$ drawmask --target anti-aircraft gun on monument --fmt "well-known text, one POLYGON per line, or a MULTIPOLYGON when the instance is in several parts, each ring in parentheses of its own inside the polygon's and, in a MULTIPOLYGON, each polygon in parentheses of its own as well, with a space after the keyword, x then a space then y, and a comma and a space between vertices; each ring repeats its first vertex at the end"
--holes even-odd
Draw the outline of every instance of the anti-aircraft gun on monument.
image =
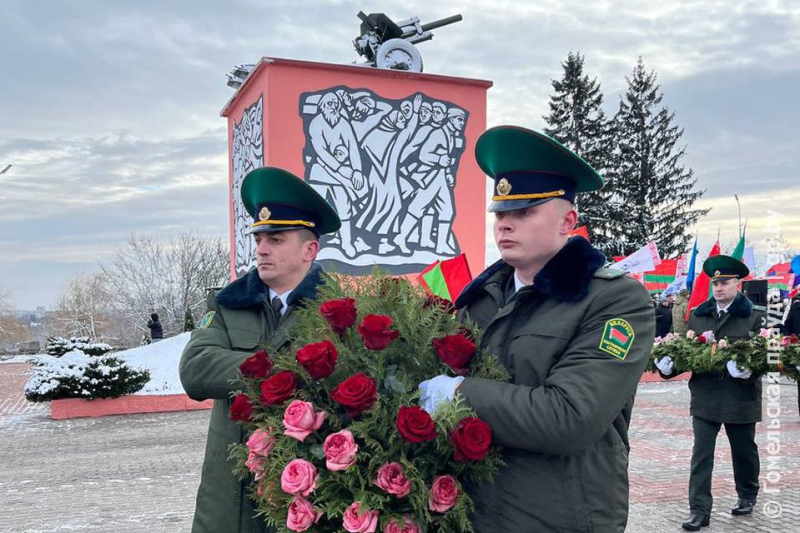
POLYGON ((461 21, 463 17, 459 14, 422 25, 419 17, 415 16, 403 21, 395 22, 383 13, 373 13, 366 15, 360 11, 357 15, 362 22, 360 29, 361 35, 353 41, 356 51, 367 60, 367 64, 379 68, 422 72, 423 64, 421 55, 414 45, 433 39, 432 30, 461 21))

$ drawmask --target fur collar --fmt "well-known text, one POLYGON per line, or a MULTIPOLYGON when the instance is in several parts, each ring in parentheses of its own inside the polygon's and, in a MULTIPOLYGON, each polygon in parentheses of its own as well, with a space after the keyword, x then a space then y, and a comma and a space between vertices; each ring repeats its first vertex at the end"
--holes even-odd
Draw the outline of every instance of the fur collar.
MULTIPOLYGON (((235 309, 242 309, 261 306, 268 296, 269 287, 259 278, 257 268, 253 268, 245 275, 231 283, 219 292, 215 299, 218 304, 225 307, 235 309)), ((323 283, 324 272, 320 264, 314 263, 306 276, 290 295, 287 302, 289 306, 293 306, 303 299, 312 299, 316 297, 318 286, 323 283)))
MULTIPOLYGON (((579 301, 588 294, 589 285, 596 271, 604 266, 606 260, 605 256, 593 247, 583 237, 572 237, 565 245, 544 267, 534 278, 534 290, 558 301, 569 302, 579 301)), ((503 283, 514 270, 501 260, 489 267, 466 287, 455 301, 455 308, 462 308, 476 299, 490 283, 503 283)))
MULTIPOLYGON (((728 309, 728 312, 733 316, 741 318, 749 317, 753 311, 753 306, 750 300, 740 292, 738 293, 728 309)), ((712 297, 695 309, 694 314, 699 317, 706 316, 711 316, 716 314, 716 302, 713 297, 712 297)))

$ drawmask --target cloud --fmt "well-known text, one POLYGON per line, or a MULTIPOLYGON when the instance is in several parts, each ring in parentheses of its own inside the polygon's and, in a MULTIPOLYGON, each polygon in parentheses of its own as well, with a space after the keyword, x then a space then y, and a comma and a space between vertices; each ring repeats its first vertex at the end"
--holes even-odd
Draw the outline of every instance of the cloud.
MULTIPOLYGON (((11 0, 0 4, 0 49, 4 50, 4 83, 0 85, 0 165, 14 164, 10 172, 0 177, 0 275, 11 275, 35 297, 17 296, 21 306, 55 301, 34 290, 43 271, 28 266, 48 263, 48 275, 64 275, 107 255, 132 231, 165 232, 192 228, 227 234, 227 127, 218 112, 233 93, 225 84, 225 73, 237 63, 254 63, 264 55, 348 64, 357 58, 350 42, 357 35, 360 1, 242 0, 222 3, 211 0, 143 0, 133 3, 11 0)), ((686 129, 687 159, 715 209, 707 220, 730 223, 731 213, 719 203, 736 192, 746 205, 761 205, 780 191, 781 198, 795 197, 798 167, 795 128, 800 119, 794 88, 800 85, 800 5, 793 1, 697 0, 657 3, 641 0, 545 0, 533 3, 508 0, 470 0, 448 7, 416 6, 394 0, 379 8, 397 20, 419 14, 423 23, 461 12, 464 22, 435 30, 435 40, 419 45, 428 72, 494 80, 488 98, 489 126, 509 122, 541 129, 551 87, 569 50, 585 53, 587 73, 600 79, 606 94, 606 111, 612 113, 639 54, 658 73, 667 105, 677 113, 677 123, 686 129)))

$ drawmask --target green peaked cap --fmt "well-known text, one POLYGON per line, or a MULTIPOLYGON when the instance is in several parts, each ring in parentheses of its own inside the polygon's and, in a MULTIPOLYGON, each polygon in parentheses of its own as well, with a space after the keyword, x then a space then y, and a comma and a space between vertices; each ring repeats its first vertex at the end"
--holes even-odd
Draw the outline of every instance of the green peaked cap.
POLYGON ((586 192, 601 189, 604 185, 604 180, 587 162, 557 141, 544 134, 521 127, 504 125, 492 128, 484 132, 477 140, 475 152, 477 162, 484 173, 493 178, 509 173, 522 171, 552 173, 568 176, 577 183, 575 192, 586 192))
POLYGON ((341 227, 340 218, 332 206, 309 185, 302 179, 287 171, 276 167, 263 167, 253 170, 246 175, 241 185, 241 198, 246 210, 254 220, 250 233, 263 232, 277 232, 292 229, 309 229, 318 235, 333 233, 341 227))
POLYGON ((730 256, 724 255, 717 255, 708 258, 703 264, 703 272, 710 277, 712 281, 718 279, 730 278, 743 279, 749 275, 749 268, 742 262, 730 256))

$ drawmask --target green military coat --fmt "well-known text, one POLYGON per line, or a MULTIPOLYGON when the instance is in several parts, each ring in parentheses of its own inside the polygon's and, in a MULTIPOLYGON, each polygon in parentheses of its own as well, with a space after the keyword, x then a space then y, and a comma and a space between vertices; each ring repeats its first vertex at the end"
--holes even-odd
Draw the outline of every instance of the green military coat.
POLYGON ((212 409, 201 482, 198 492, 192 533, 261 533, 268 531, 262 519, 254 518, 255 508, 247 493, 247 484, 239 482, 232 473, 233 464, 228 458, 228 446, 233 443, 245 443, 246 435, 242 426, 230 420, 231 393, 239 388, 236 380, 239 365, 248 357, 263 346, 268 345, 276 349, 286 344, 293 320, 293 311, 304 298, 315 298, 317 287, 323 282, 323 270, 315 264, 298 287, 290 294, 286 313, 276 322, 269 300, 269 288, 260 280, 256 268, 208 298, 209 313, 202 329, 195 330, 184 350, 179 369, 181 381, 189 397, 198 401, 215 399, 212 409))
MULTIPOLYGON (((762 393, 761 376, 755 373, 748 379, 733 378, 726 370, 720 373, 693 374, 689 381, 689 386, 691 393, 690 415, 707 420, 720 423, 752 423, 761 421, 762 411, 762 393)), ((713 331, 717 341, 726 338, 733 340, 749 337, 750 332, 757 332, 763 327, 765 314, 763 309, 756 309, 747 297, 739 292, 722 320, 718 320, 715 300, 711 298, 692 311, 687 328, 699 334, 706 331, 713 331)))
POLYGON ((466 288, 455 303, 462 315, 475 321, 485 330, 481 345, 498 356, 512 376, 510 384, 467 378, 458 389, 480 417, 491 425, 495 442, 503 447, 505 464, 492 483, 466 487, 475 500, 474 526, 478 533, 511 532, 620 532, 625 530, 628 511, 628 430, 637 384, 646 366, 654 338, 653 306, 643 285, 619 272, 603 269, 605 257, 580 237, 571 239, 541 270, 532 284, 510 297, 509 286, 513 287, 513 269, 501 261, 488 268, 466 288))

